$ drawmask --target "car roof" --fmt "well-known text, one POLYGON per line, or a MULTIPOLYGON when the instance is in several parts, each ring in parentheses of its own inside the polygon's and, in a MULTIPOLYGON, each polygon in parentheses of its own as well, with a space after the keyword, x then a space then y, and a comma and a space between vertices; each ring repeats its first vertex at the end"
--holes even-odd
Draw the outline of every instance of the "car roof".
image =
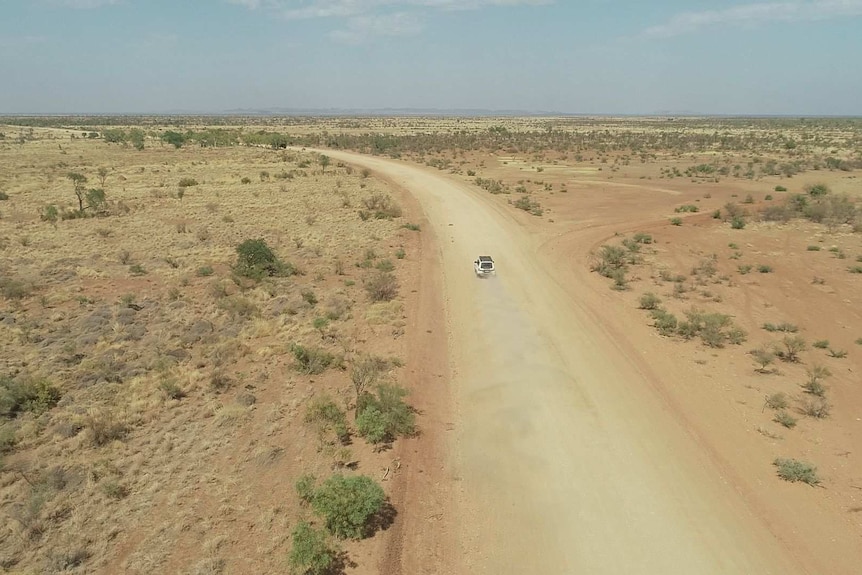
POLYGON ((492 261, 492 260, 491 256, 479 256, 479 260, 482 261, 492 261))

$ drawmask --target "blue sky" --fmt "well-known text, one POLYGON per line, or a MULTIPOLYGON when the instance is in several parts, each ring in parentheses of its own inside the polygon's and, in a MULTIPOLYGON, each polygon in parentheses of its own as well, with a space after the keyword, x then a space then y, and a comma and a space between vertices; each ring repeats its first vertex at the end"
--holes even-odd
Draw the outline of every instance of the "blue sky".
POLYGON ((862 0, 677 1, 531 0, 0 0, 0 113, 154 113, 179 110, 209 112, 261 108, 461 108, 601 114, 703 113, 719 114, 862 115, 862 0))

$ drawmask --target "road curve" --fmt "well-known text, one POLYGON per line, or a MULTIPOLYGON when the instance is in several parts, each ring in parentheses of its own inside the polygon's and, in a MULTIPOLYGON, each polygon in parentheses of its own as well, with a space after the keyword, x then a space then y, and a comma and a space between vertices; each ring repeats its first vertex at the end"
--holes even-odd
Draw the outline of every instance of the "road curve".
POLYGON ((320 150, 331 158, 368 168, 408 190, 419 201, 438 239, 442 267, 452 382, 457 418, 450 475, 460 485, 457 518, 462 573, 513 574, 779 574, 800 573, 777 539, 762 525, 657 395, 649 379, 596 322, 614 310, 592 309, 590 301, 576 301, 537 252, 538 244, 505 206, 495 203, 479 191, 441 173, 402 162, 340 151, 320 150), (473 275, 471 261, 481 253, 495 256, 498 277, 480 280, 473 275))

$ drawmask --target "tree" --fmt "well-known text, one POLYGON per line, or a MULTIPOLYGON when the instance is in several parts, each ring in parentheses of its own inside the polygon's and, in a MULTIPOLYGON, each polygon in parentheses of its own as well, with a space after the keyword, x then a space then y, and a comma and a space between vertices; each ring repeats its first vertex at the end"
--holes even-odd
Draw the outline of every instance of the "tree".
POLYGON ((132 128, 129 133, 129 140, 136 149, 140 150, 144 150, 144 142, 145 134, 141 129, 137 128, 132 128))
POLYGON ((369 534, 369 523, 372 517, 382 510, 386 499, 383 489, 369 476, 345 476, 337 474, 330 477, 315 491, 311 504, 313 509, 324 518, 327 529, 336 537, 359 539, 369 534))
POLYGON ((326 167, 329 165, 331 161, 329 157, 321 154, 319 157, 318 161, 322 168, 322 172, 325 172, 326 167))
POLYGON ((83 175, 76 172, 71 172, 67 174, 67 178, 71 180, 74 186, 74 191, 79 203, 79 212, 83 213, 84 209, 85 189, 85 185, 88 179, 83 175))
POLYGON ((104 189, 92 188, 86 192, 86 198, 87 207, 95 211, 100 212, 104 209, 106 201, 104 189))
POLYGON ((169 130, 164 133, 161 137, 163 141, 174 146, 174 147, 178 149, 182 147, 186 140, 186 137, 182 134, 178 132, 169 130))
POLYGON ((101 188, 104 189, 105 185, 106 178, 108 174, 108 170, 104 167, 100 167, 97 172, 99 179, 101 188))

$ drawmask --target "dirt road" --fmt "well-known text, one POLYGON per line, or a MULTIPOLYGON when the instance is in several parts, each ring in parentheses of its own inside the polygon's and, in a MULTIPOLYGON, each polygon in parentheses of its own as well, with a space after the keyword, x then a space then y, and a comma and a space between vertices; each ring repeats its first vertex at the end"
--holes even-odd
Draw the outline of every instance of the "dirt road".
POLYGON ((466 573, 619 574, 757 574, 802 572, 788 558, 778 539, 761 523, 663 401, 647 374, 637 366, 644 359, 628 356, 601 326, 602 314, 614 312, 577 298, 578 290, 560 283, 548 259, 537 257, 538 242, 508 209, 489 201, 482 194, 439 173, 394 161, 326 150, 328 156, 367 167, 409 190, 419 200, 438 240, 451 361, 451 386, 457 413, 449 469, 441 472, 460 486, 454 502, 459 543, 457 571, 466 573), (470 262, 479 254, 493 254, 498 266, 497 278, 476 279, 470 262))

